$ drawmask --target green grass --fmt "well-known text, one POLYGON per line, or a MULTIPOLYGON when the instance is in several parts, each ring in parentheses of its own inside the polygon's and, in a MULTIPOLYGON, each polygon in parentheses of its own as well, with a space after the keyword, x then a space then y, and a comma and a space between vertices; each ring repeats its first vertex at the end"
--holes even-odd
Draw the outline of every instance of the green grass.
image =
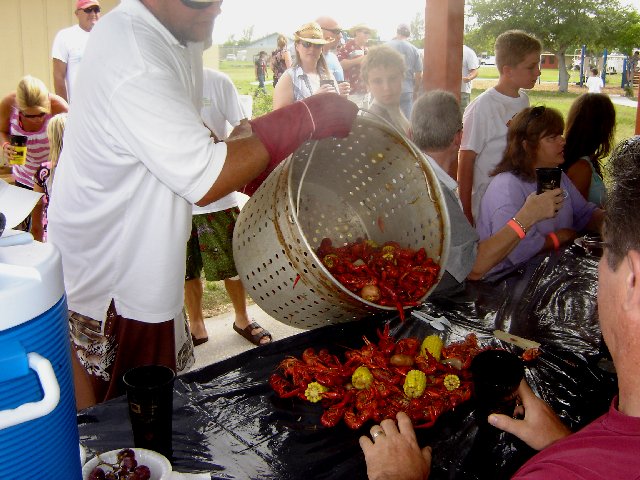
MULTIPOLYGON (((499 76, 497 67, 493 66, 480 66, 478 78, 489 79, 498 79, 499 76)), ((558 82, 558 69, 542 69, 540 79, 541 82, 558 82)), ((606 85, 611 86, 620 87, 622 78, 621 79, 621 74, 606 75, 606 85)), ((569 84, 579 82, 579 71, 571 70, 569 73, 569 84)))

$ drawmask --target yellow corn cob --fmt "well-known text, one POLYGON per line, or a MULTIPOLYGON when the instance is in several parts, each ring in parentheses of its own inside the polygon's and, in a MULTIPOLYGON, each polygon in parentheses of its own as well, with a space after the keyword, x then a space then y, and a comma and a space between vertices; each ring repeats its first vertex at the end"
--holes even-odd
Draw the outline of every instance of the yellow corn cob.
POLYGON ((426 377, 425 373, 419 370, 411 370, 407 373, 403 388, 404 392, 408 397, 413 398, 418 398, 423 394, 426 387, 426 377))
POLYGON ((440 361, 442 348, 443 348, 443 341, 439 336, 435 335, 428 335, 423 341, 421 345, 420 354, 425 356, 425 352, 429 352, 437 361, 440 361))
POLYGON ((323 385, 317 382, 312 382, 308 384, 308 385, 305 391, 305 396, 307 400, 313 403, 317 403, 323 398, 322 393, 328 391, 329 389, 323 385))
POLYGON ((373 380, 373 376, 369 369, 365 366, 361 366, 356 369, 352 375, 352 385, 357 389, 362 390, 368 388, 371 384, 373 380))
POLYGON ((460 380, 458 376, 454 374, 449 374, 444 377, 443 383, 447 390, 451 391, 456 389, 459 388, 460 384, 460 380))

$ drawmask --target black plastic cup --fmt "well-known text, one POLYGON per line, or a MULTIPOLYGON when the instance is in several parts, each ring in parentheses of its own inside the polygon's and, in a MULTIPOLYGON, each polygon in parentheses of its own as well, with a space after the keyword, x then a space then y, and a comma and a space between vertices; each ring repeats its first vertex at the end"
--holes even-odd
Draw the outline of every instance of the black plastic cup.
POLYGON ((133 431, 135 448, 144 448, 158 452, 168 458, 172 458, 172 424, 173 402, 173 388, 175 373, 171 368, 159 365, 149 365, 132 368, 123 375, 123 380, 126 390, 129 407, 129 415, 133 431))
POLYGON ((19 165, 24 165, 26 162, 27 144, 28 136, 20 135, 10 135, 10 143, 13 148, 15 152, 13 158, 10 162, 10 164, 19 165))
POLYGON ((516 405, 517 391, 519 385, 524 376, 524 365, 521 359, 515 355, 505 350, 485 350, 475 356, 470 367, 473 381, 474 393, 479 413, 484 419, 491 413, 501 413, 512 417, 516 405))
POLYGON ((553 190, 560 187, 561 183, 561 176, 562 170, 557 167, 553 168, 536 168, 537 188, 537 195, 549 190, 553 190))

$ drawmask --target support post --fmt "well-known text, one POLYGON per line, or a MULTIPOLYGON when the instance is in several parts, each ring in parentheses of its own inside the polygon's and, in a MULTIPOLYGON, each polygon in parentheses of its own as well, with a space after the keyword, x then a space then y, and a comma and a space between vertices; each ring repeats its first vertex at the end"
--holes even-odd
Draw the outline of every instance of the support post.
POLYGON ((423 76, 424 91, 439 89, 450 91, 459 99, 462 73, 462 51, 464 28, 464 0, 426 0, 425 13, 425 30, 423 76))

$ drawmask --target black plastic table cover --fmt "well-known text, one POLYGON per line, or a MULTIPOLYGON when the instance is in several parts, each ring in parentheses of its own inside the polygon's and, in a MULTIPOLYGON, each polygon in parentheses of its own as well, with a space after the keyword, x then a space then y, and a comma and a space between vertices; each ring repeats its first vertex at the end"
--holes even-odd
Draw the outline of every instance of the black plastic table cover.
MULTIPOLYGON (((281 340, 179 377, 175 385, 173 428, 173 469, 180 472, 210 472, 213 479, 365 479, 366 475, 364 457, 358 444, 359 435, 368 434, 371 424, 367 424, 359 431, 351 431, 342 423, 331 429, 320 425, 321 406, 294 399, 279 399, 269 387, 268 378, 285 355, 299 356, 306 347, 327 348, 339 355, 347 348, 360 348, 364 337, 376 340, 376 331, 389 321, 396 338, 440 333, 446 343, 460 340, 470 332, 476 332, 481 343, 523 352, 494 338, 491 331, 498 328, 542 343, 541 356, 526 368, 526 378, 536 393, 547 401, 573 430, 580 428, 606 411, 617 389, 615 374, 602 365, 608 365, 597 319, 596 300, 597 259, 585 255, 579 247, 574 246, 560 253, 537 257, 508 276, 494 281, 470 282, 464 291, 452 297, 432 298, 419 309, 433 316, 445 316, 453 325, 442 333, 409 315, 403 324, 396 316, 369 318, 361 321, 324 327, 281 340)), ((472 400, 439 417, 434 427, 417 431, 419 444, 433 446, 432 479, 458 479, 509 478, 534 452, 512 435, 499 432, 474 414, 474 404, 472 400)), ((82 444, 92 453, 133 445, 125 398, 121 397, 79 412, 78 421, 82 444)))

